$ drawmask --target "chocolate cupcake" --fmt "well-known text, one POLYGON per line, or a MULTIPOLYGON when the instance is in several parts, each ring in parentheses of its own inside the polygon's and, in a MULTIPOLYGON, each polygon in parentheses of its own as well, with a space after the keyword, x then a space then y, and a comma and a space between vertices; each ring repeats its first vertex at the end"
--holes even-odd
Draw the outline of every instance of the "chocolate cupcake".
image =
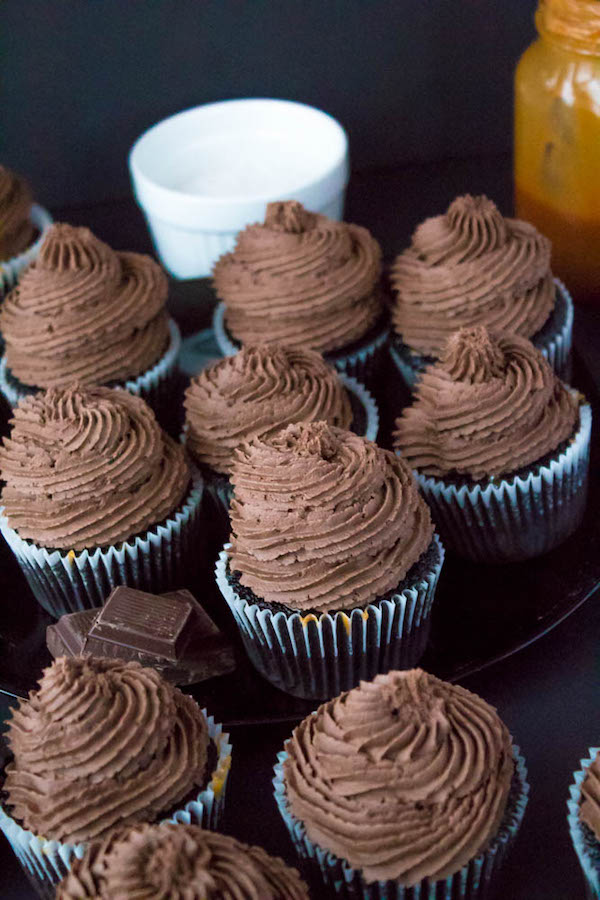
POLYGON ((459 328, 484 325, 490 329, 519 335, 531 339, 561 377, 569 377, 573 314, 572 300, 564 286, 553 278, 550 267, 551 245, 533 226, 520 220, 504 218, 488 197, 465 195, 454 200, 445 214, 425 220, 414 232, 411 246, 396 259, 391 271, 391 282, 395 297, 392 313, 393 334, 391 345, 392 358, 411 389, 425 367, 441 358, 447 338, 459 328))
POLYGON ((446 545, 462 556, 482 562, 505 562, 538 556, 564 541, 580 524, 586 502, 592 410, 582 397, 561 382, 540 352, 525 338, 507 334, 494 334, 482 326, 460 330, 448 340, 441 361, 426 368, 418 383, 413 404, 396 421, 395 445, 414 473, 446 545))
POLYGON ((258 344, 245 346, 234 356, 225 358, 208 367, 192 379, 185 396, 186 420, 186 445, 195 463, 200 467, 218 515, 229 526, 228 512, 232 490, 229 477, 233 466, 234 452, 242 443, 258 437, 267 439, 287 424, 324 420, 335 427, 350 428, 374 441, 377 435, 378 417, 377 406, 368 391, 353 378, 336 373, 316 351, 273 345, 258 344))
POLYGON ((0 300, 16 283, 20 274, 37 256, 45 233, 52 223, 51 215, 38 204, 34 204, 31 190, 24 179, 0 164, 0 300))
POLYGON ((236 619, 251 661, 266 678, 286 692, 305 697, 328 697, 384 670, 412 666, 422 655, 428 635, 432 602, 443 560, 443 548, 434 534, 429 512, 407 467, 395 456, 358 436, 320 422, 287 427, 269 440, 257 439, 237 450, 232 477, 234 495, 231 506, 232 544, 221 553, 217 566, 217 582, 236 619))
POLYGON ((0 499, 0 530, 22 568, 39 603, 54 615, 100 606, 113 588, 121 583, 156 593, 181 587, 198 557, 199 525, 203 483, 198 475, 193 478, 183 447, 162 431, 147 403, 123 390, 76 387, 64 389, 54 388, 25 399, 15 408, 10 433, 0 448, 0 474, 5 483, 0 499))
POLYGON ((216 310, 214 324, 217 341, 224 355, 234 354, 241 344, 267 342, 317 350, 340 371, 356 377, 370 387, 382 360, 388 334, 380 286, 381 249, 367 230, 358 226, 338 222, 306 210, 296 201, 268 203, 265 223, 250 225, 239 234, 234 251, 222 256, 213 267, 213 280, 216 293, 223 302, 216 310))
POLYGON ((571 839, 576 852, 585 878, 588 898, 600 898, 600 748, 594 747, 589 750, 588 757, 581 760, 581 768, 574 773, 574 781, 570 788, 570 798, 568 802, 568 822, 571 839))
POLYGON ((393 898, 423 897, 484 898, 516 834, 526 808, 528 788, 524 763, 496 711, 477 695, 418 670, 383 674, 322 705, 296 728, 275 768, 275 798, 298 853, 319 867, 324 882, 338 897, 393 898))
POLYGON ((111 834, 104 841, 92 843, 81 860, 75 859, 70 872, 57 889, 56 900, 115 900, 127 897, 161 897, 202 898, 206 900, 309 900, 308 890, 296 871, 277 858, 270 856, 260 847, 246 845, 230 837, 190 826, 164 824, 157 826, 142 825, 111 834))
POLYGON ((171 393, 180 338, 176 324, 168 318, 166 310, 167 280, 160 266, 149 257, 140 254, 115 252, 86 229, 55 223, 45 236, 37 259, 23 272, 18 285, 5 299, 0 315, 0 327, 7 345, 0 372, 0 386, 11 406, 27 395, 52 387, 65 387, 76 381, 86 385, 122 386, 147 400, 160 416, 171 393))
POLYGON ((159 674, 136 663, 100 658, 62 657, 44 671, 37 690, 21 701, 8 726, 7 739, 14 758, 5 767, 0 826, 27 872, 45 892, 69 870, 72 857, 81 857, 88 842, 106 838, 114 829, 139 822, 150 823, 162 820, 217 827, 232 753, 227 734, 188 697, 162 679, 159 674))

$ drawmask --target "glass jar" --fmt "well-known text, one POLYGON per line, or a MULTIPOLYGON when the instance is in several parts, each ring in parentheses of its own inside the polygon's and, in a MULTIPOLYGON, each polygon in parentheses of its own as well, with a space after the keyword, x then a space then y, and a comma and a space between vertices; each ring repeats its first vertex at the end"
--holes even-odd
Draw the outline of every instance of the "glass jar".
POLYGON ((565 281, 577 302, 600 302, 600 0, 539 0, 535 21, 539 37, 524 53, 517 67, 515 78, 514 174, 516 211, 519 217, 531 222, 553 242, 552 270, 565 281))

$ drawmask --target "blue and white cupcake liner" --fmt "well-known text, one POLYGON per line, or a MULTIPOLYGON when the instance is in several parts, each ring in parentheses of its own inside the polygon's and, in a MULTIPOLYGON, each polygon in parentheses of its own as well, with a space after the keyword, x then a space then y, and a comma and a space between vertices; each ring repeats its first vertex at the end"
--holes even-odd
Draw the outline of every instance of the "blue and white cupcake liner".
POLYGON ((8 260, 0 262, 0 300, 15 286, 22 271, 36 259, 48 229, 52 225, 53 220, 49 212, 38 204, 33 204, 29 216, 31 224, 38 230, 38 236, 33 244, 20 254, 8 260))
POLYGON ((589 756, 581 760, 581 769, 574 773, 574 783, 569 787, 570 798, 567 802, 568 813, 567 818, 572 843, 579 860, 585 879, 588 899, 593 900, 600 897, 600 843, 592 832, 580 819, 579 814, 581 799, 581 788, 588 768, 600 752, 600 747, 591 747, 589 751, 589 756))
POLYGON ((401 378, 409 392, 413 392, 416 384, 427 363, 425 362, 423 357, 415 357, 410 351, 406 345, 395 342, 393 337, 389 345, 389 354, 392 361, 401 378))
POLYGON ((573 334, 574 308, 573 301, 569 291, 561 280, 554 278, 556 289, 556 303, 551 316, 540 332, 532 338, 532 342, 542 353, 548 361, 555 372, 563 381, 569 381, 571 376, 571 358, 573 334))
MULTIPOLYGON (((40 837, 22 827, 0 807, 0 827, 23 868, 40 896, 54 900, 56 886, 70 870, 73 858, 81 858, 86 850, 87 843, 70 844, 40 837)), ((162 822, 197 825, 209 830, 218 830, 222 821, 228 776, 231 765, 232 747, 228 735, 203 708, 203 713, 207 721, 209 738, 214 742, 217 749, 217 764, 209 784, 196 798, 162 822)))
POLYGON ((125 585, 152 593, 160 593, 179 588, 189 581, 191 569, 197 565, 200 533, 203 481, 196 473, 191 487, 179 508, 163 522, 150 528, 142 535, 134 536, 116 546, 79 551, 49 550, 21 537, 10 525, 0 508, 0 531, 16 558, 37 600, 46 611, 57 618, 64 614, 101 606, 114 588, 119 585, 125 585))
POLYGON ((213 524, 218 531, 219 535, 222 540, 228 539, 230 528, 229 510, 233 494, 233 487, 229 478, 223 477, 212 477, 208 476, 205 481, 207 498, 207 513, 213 520, 213 524))
POLYGON ((355 377, 343 372, 339 372, 339 376, 347 391, 357 400, 364 410, 366 420, 363 435, 368 440, 376 442, 378 436, 380 420, 378 405, 371 392, 355 377))
POLYGON ((446 546, 465 558, 483 563, 501 563, 529 559, 547 552, 566 540, 579 527, 585 511, 587 495, 592 415, 589 403, 583 403, 580 408, 580 419, 578 429, 566 449, 546 465, 532 467, 527 477, 514 476, 496 481, 460 485, 435 477, 413 472, 446 546))
POLYGON ((126 381, 123 386, 125 390, 144 399, 155 412, 158 420, 163 424, 164 420, 169 420, 177 387, 178 370, 177 363, 181 345, 181 335, 180 330, 175 320, 170 318, 168 323, 169 331, 169 344, 165 353, 150 369, 133 379, 126 381))
POLYGON ((372 390, 376 389, 381 369, 387 358, 387 350, 389 339, 389 326, 385 324, 368 340, 359 341, 357 348, 348 353, 342 350, 324 354, 325 360, 331 364, 341 373, 355 378, 372 390))
MULTIPOLYGON (((574 307, 572 298, 564 283, 557 278, 553 278, 556 289, 556 303, 551 315, 541 330, 531 338, 532 343, 539 349, 550 364, 555 373, 564 381, 569 381, 571 373, 571 360, 574 307)), ((412 391, 427 362, 424 357, 414 353, 397 338, 390 341, 389 351, 391 358, 407 387, 412 391)))
POLYGON ((216 582, 234 616, 250 660, 261 675, 284 692, 300 697, 314 699, 327 699, 390 670, 412 668, 422 656, 429 636, 433 600, 444 557, 444 547, 435 534, 430 547, 431 560, 429 570, 413 584, 364 607, 330 613, 306 614, 278 609, 273 611, 258 603, 251 603, 237 594, 227 576, 229 543, 219 555, 216 568, 216 582))
POLYGON ((287 757, 286 751, 278 754, 273 783, 276 803, 299 857, 307 861, 313 870, 318 869, 324 881, 334 896, 348 900, 444 900, 483 900, 489 896, 493 880, 501 866, 522 822, 528 800, 529 787, 525 762, 517 746, 513 745, 515 770, 505 812, 498 831, 491 841, 487 849, 471 860, 455 874, 436 881, 426 878, 412 887, 405 887, 394 881, 365 882, 359 870, 352 869, 348 863, 315 844, 308 838, 304 824, 293 816, 287 801, 283 771, 283 764, 287 757))
POLYGON ((216 342, 223 356, 234 356, 239 350, 241 345, 233 340, 226 329, 225 322, 226 305, 223 301, 219 301, 213 311, 212 324, 216 342))
MULTIPOLYGON (((169 319, 169 344, 164 354, 150 369, 133 379, 114 385, 142 398, 154 411, 160 423, 169 418, 172 409, 174 392, 176 388, 177 370, 177 360, 181 344, 181 337, 179 327, 173 319, 169 319)), ((40 390, 23 384, 11 374, 5 354, 0 360, 0 390, 9 404, 13 408, 24 398, 39 392, 40 390)))
MULTIPOLYGON (((363 342, 357 342, 358 346, 352 351, 347 353, 341 350, 323 354, 325 360, 340 372, 353 377, 370 388, 374 386, 379 370, 380 364, 385 357, 389 336, 389 329, 386 323, 376 332, 372 338, 363 342)), ((213 315, 213 328, 217 344, 224 356, 235 355, 239 350, 241 345, 232 338, 226 329, 225 320, 226 304, 221 300, 215 308, 213 315)))

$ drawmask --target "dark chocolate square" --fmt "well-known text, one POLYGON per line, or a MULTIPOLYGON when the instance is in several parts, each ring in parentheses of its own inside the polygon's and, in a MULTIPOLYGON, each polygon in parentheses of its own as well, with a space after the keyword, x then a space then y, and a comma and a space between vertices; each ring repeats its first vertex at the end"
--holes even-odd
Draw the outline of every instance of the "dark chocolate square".
POLYGON ((159 656, 176 664, 189 637, 189 630, 193 627, 194 601, 176 594, 153 595, 121 585, 112 592, 90 628, 85 648, 94 653, 94 641, 109 642, 159 656))

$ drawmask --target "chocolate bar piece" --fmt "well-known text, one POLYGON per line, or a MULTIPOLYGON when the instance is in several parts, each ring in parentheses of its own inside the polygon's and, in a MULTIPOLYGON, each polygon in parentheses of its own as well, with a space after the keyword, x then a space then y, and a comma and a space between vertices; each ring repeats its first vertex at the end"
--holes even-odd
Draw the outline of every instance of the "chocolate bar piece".
POLYGON ((158 656, 176 664, 185 645, 189 642, 191 630, 194 626, 194 602, 192 596, 162 595, 156 596, 126 587, 120 587, 113 591, 93 622, 87 637, 86 647, 96 656, 95 647, 106 642, 158 656))
POLYGON ((88 655, 134 660, 156 669, 171 682, 182 685, 194 683, 232 671, 235 667, 232 647, 189 591, 182 590, 160 595, 153 595, 122 586, 114 589, 102 608, 62 616, 55 624, 47 627, 47 646, 54 657, 62 655, 88 655))
POLYGON ((65 655, 73 656, 80 655, 89 630, 98 612, 98 609, 91 609, 62 616, 57 623, 47 627, 46 636, 46 643, 51 654, 54 658, 65 655))

